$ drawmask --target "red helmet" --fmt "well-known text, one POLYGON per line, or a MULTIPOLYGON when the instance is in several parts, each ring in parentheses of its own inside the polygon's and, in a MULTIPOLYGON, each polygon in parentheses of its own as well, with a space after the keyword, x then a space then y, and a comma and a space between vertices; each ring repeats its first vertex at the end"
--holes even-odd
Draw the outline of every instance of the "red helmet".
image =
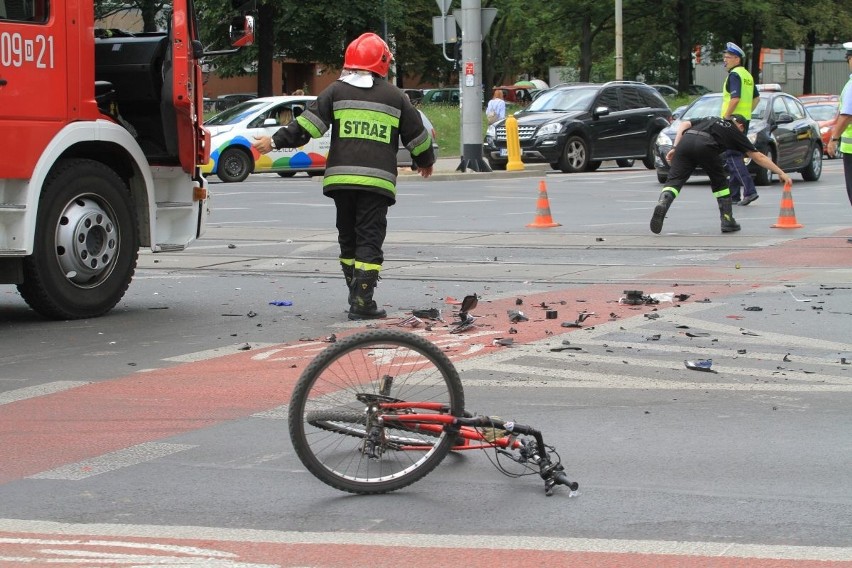
POLYGON ((373 33, 364 33, 349 44, 345 53, 344 68, 366 70, 373 72, 383 77, 387 76, 392 56, 388 44, 377 35, 373 33))

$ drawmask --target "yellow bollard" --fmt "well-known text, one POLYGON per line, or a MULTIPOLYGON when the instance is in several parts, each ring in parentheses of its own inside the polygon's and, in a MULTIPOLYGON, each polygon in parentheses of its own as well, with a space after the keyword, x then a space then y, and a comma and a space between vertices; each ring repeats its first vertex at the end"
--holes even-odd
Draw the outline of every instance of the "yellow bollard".
POLYGON ((506 168, 507 171, 524 171, 524 166, 521 157, 519 137, 517 120, 512 114, 505 119, 506 140, 508 156, 508 160, 506 168))

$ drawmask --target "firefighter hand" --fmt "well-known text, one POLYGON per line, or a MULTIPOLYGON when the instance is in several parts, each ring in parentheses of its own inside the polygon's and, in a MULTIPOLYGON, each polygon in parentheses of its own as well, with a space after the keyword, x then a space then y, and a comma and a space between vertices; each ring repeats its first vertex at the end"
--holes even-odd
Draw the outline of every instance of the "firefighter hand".
POLYGON ((835 157, 838 143, 833 139, 831 139, 828 144, 826 148, 827 153, 829 157, 834 158, 835 157))
POLYGON ((266 154, 272 151, 272 141, 271 137, 267 136, 255 136, 256 141, 252 144, 254 148, 258 150, 262 154, 266 154))
POLYGON ((673 158, 675 153, 675 149, 673 148, 669 150, 669 151, 666 155, 666 161, 670 164, 673 158))
POLYGON ((783 173, 779 174, 779 178, 785 185, 789 185, 792 186, 792 178, 786 173, 781 172, 783 173))
POLYGON ((418 168, 418 172, 423 178, 427 178, 431 176, 433 172, 433 166, 430 166, 426 168, 420 167, 418 168))

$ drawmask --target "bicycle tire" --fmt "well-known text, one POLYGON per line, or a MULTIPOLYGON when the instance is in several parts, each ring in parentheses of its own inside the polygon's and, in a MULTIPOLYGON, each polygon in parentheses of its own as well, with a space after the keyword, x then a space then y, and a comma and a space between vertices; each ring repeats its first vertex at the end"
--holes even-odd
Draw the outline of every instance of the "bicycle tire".
MULTIPOLYGON (((305 420, 312 426, 328 431, 351 436, 363 439, 367 438, 366 413, 354 413, 346 411, 332 410, 313 411, 307 414, 305 420)), ((391 433, 386 436, 387 441, 398 446, 394 449, 399 449, 404 446, 432 446, 441 435, 436 432, 428 432, 405 426, 404 424, 390 424, 385 427, 397 429, 404 433, 409 432, 414 432, 432 437, 426 440, 421 437, 407 437, 403 435, 391 433)))
POLYGON ((401 401, 436 402, 446 405, 453 416, 464 416, 464 395, 462 385, 454 365, 436 345, 413 333, 396 330, 367 330, 343 339, 325 349, 305 368, 294 389, 289 406, 288 420, 291 442, 300 461, 315 477, 335 488, 356 494, 378 494, 398 490, 417 481, 434 469, 448 454, 455 440, 455 434, 444 431, 438 437, 411 429, 382 428, 383 440, 373 452, 365 451, 365 437, 354 434, 353 422, 367 424, 363 396, 391 397, 401 401), (423 440, 423 452, 414 449, 397 450, 392 440, 398 433, 387 434, 388 430, 404 431, 404 438, 423 440), (354 421, 345 428, 324 428, 310 423, 324 416, 354 421))

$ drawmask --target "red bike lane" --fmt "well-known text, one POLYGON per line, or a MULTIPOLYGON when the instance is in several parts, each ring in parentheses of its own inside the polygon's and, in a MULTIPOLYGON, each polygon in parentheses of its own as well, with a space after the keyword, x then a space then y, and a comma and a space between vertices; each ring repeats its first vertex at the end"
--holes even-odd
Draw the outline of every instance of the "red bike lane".
POLYGON ((243 568, 277 567, 284 568, 394 568, 404 564, 407 568, 431 568, 437 566, 463 566, 471 568, 558 566, 577 568, 848 568, 852 567, 852 551, 847 549, 748 545, 716 543, 521 537, 506 535, 470 535, 458 536, 395 534, 279 532, 199 527, 159 527, 128 525, 68 525, 56 523, 33 523, 32 532, 3 531, 12 523, 0 519, 0 565, 59 567, 97 566, 111 568, 126 566, 193 566, 243 568), (174 537, 183 534, 193 535, 186 538, 174 537))
MULTIPOLYGON (((0 415, 0 438, 3 442, 0 464, 0 484, 147 442, 160 440, 227 421, 247 418, 253 414, 287 404, 293 387, 303 369, 328 343, 319 340, 269 347, 120 377, 113 380, 91 383, 64 391, 5 404, 0 415)), ((624 287, 611 285, 578 288, 530 295, 519 299, 514 297, 482 302, 472 312, 476 317, 475 328, 462 333, 451 334, 450 309, 444 310, 448 324, 435 324, 430 332, 425 330, 426 324, 411 330, 420 333, 440 346, 453 361, 506 348, 492 344, 496 338, 509 338, 519 344, 573 331, 561 323, 576 321, 580 312, 590 314, 580 325, 587 328, 598 323, 622 318, 639 317, 650 311, 675 305, 679 302, 637 306, 619 303, 624 287), (511 321, 509 312, 521 311, 528 321, 511 321), (556 311, 557 319, 547 319, 547 311, 556 311)), ((748 289, 744 286, 715 285, 679 287, 673 289, 690 296, 685 301, 693 301, 748 289)), ((399 319, 389 318, 375 325, 395 327, 399 319)), ((362 327, 345 332, 354 334, 362 327)))

